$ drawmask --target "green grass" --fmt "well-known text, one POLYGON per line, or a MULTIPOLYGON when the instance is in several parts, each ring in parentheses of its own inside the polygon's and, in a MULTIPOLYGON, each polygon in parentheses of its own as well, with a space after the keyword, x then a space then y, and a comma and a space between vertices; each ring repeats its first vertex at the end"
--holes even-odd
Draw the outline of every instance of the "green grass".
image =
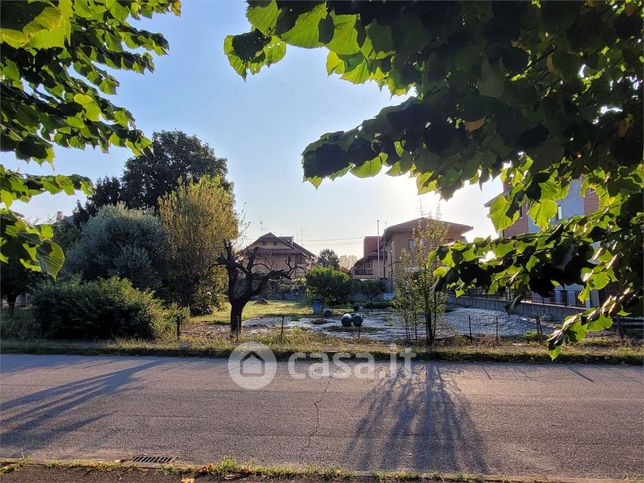
MULTIPOLYGON (((243 320, 261 317, 280 317, 283 315, 288 318, 299 318, 305 316, 313 316, 310 304, 303 302, 283 300, 268 300, 268 305, 256 304, 255 301, 250 301, 246 306, 243 312, 243 320)), ((193 324, 226 325, 230 323, 230 306, 227 302, 222 308, 212 314, 192 317, 185 323, 193 324)), ((331 309, 336 313, 341 313, 352 310, 348 306, 346 307, 336 307, 331 309)))
POLYGON ((145 472, 149 477, 149 481, 153 481, 158 474, 175 475, 179 478, 194 479, 198 481, 247 480, 283 480, 320 481, 355 481, 359 482, 386 481, 416 481, 483 482, 488 483, 509 482, 545 482, 550 480, 537 477, 523 478, 446 473, 434 471, 423 472, 389 471, 370 472, 366 471, 353 471, 336 467, 275 465, 259 465, 252 462, 239 462, 235 459, 227 457, 216 463, 201 466, 177 464, 163 465, 149 468, 129 463, 90 461, 59 461, 29 462, 13 459, 5 459, 0 462, 3 466, 13 468, 9 471, 19 471, 24 468, 31 467, 35 469, 42 468, 48 471, 64 473, 68 470, 83 469, 88 473, 95 472, 145 472))
MULTIPOLYGON (((146 341, 131 339, 92 342, 86 341, 20 340, 4 339, 0 348, 1 353, 136 355, 227 357, 238 343, 253 341, 263 343, 272 349, 278 359, 285 360, 295 352, 323 352, 330 355, 340 352, 356 353, 369 351, 377 360, 388 360, 391 352, 390 344, 364 338, 343 338, 328 336, 299 328, 285 329, 283 339, 278 329, 256 333, 245 332, 236 340, 225 333, 204 337, 183 337, 177 341, 146 341)), ((417 360, 432 360, 549 363, 551 359, 546 348, 538 342, 518 342, 514 340, 498 342, 491 338, 474 344, 465 343, 462 337, 431 348, 421 345, 412 347, 417 360)), ((621 344, 616 340, 611 344, 603 340, 601 345, 593 345, 592 340, 564 347, 556 363, 600 363, 642 365, 644 358, 644 347, 641 343, 621 344)), ((400 351, 404 346, 400 343, 395 351, 400 351)))

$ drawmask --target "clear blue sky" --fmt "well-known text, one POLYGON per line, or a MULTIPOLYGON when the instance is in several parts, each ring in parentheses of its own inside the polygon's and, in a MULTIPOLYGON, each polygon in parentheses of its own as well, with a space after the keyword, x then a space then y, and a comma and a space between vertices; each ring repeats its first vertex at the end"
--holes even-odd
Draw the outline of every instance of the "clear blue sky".
MULTIPOLYGON (((279 235, 291 235, 316 254, 327 246, 340 254, 361 255, 363 235, 376 235, 376 219, 382 228, 418 217, 421 203, 425 213, 435 210, 440 200, 433 194, 417 196, 414 180, 404 177, 393 178, 382 174, 374 178, 360 179, 348 175, 333 182, 324 181, 318 190, 308 183, 303 183, 300 154, 305 146, 327 132, 352 128, 384 107, 402 102, 374 84, 356 85, 325 74, 325 50, 289 49, 281 62, 244 81, 229 65, 222 48, 225 35, 248 31, 244 2, 183 0, 182 17, 164 15, 143 23, 146 29, 163 33, 170 43, 170 55, 155 58, 156 72, 144 75, 117 71, 120 86, 113 102, 129 109, 134 114, 138 127, 151 137, 152 131, 179 129, 195 135, 212 146, 218 156, 228 158, 229 177, 234 183, 238 208, 243 209, 248 225, 246 237, 250 242, 261 234, 260 227, 279 235)), ((468 237, 493 235, 493 227, 482 204, 500 191, 500 181, 493 181, 482 188, 473 186, 460 190, 450 201, 440 201, 442 219, 474 226, 468 237)), ((114 148, 109 152, 57 149, 54 171, 65 174, 77 173, 96 179, 105 175, 120 176, 125 160, 131 156, 129 150, 114 148)), ((33 220, 46 221, 60 211, 71 213, 77 197, 40 195, 27 206, 14 205, 16 210, 33 220)), ((18 162, 4 154, 1 161, 7 166, 35 173, 49 173, 51 168, 18 162)))

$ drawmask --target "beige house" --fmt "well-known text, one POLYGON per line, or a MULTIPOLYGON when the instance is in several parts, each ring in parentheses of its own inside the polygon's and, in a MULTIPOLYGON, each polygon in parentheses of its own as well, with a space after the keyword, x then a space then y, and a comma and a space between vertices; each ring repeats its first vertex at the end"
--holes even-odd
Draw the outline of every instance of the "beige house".
POLYGON ((314 254, 295 242, 292 236, 277 236, 270 232, 260 237, 246 248, 247 253, 257 248, 257 253, 256 258, 258 271, 281 270, 288 270, 292 267, 296 267, 291 276, 295 278, 303 276, 310 270, 315 256, 314 254))
MULTIPOLYGON (((429 218, 419 218, 388 227, 380 238, 374 236, 364 237, 364 255, 352 268, 350 272, 353 278, 360 279, 373 279, 382 278, 387 280, 388 290, 393 291, 393 276, 401 257, 402 250, 412 248, 415 242, 414 237, 414 230, 426 223, 429 218), (380 253, 376 250, 379 245, 380 253)), ((472 229, 471 226, 444 221, 439 222, 447 226, 447 231, 445 243, 450 243, 460 240, 464 240, 464 234, 472 229)))

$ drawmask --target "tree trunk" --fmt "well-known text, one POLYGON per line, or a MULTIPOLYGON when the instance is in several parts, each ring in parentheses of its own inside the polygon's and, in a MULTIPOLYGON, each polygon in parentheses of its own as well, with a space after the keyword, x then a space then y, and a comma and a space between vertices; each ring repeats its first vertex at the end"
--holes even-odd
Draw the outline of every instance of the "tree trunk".
POLYGON ((242 323, 242 314, 245 304, 236 301, 231 304, 230 320, 231 326, 231 331, 233 335, 237 336, 241 333, 242 323))
POLYGON ((15 306, 16 300, 18 295, 16 294, 10 293, 12 294, 7 294, 8 312, 9 316, 13 316, 15 312, 15 306))

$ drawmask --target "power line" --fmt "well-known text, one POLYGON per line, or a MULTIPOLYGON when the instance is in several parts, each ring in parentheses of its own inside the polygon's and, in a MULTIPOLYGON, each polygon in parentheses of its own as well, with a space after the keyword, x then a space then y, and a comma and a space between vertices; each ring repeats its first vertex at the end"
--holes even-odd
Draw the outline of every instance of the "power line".
POLYGON ((331 241, 352 240, 361 240, 365 237, 363 236, 360 236, 356 237, 337 238, 321 239, 303 239, 304 242, 320 242, 331 241))

